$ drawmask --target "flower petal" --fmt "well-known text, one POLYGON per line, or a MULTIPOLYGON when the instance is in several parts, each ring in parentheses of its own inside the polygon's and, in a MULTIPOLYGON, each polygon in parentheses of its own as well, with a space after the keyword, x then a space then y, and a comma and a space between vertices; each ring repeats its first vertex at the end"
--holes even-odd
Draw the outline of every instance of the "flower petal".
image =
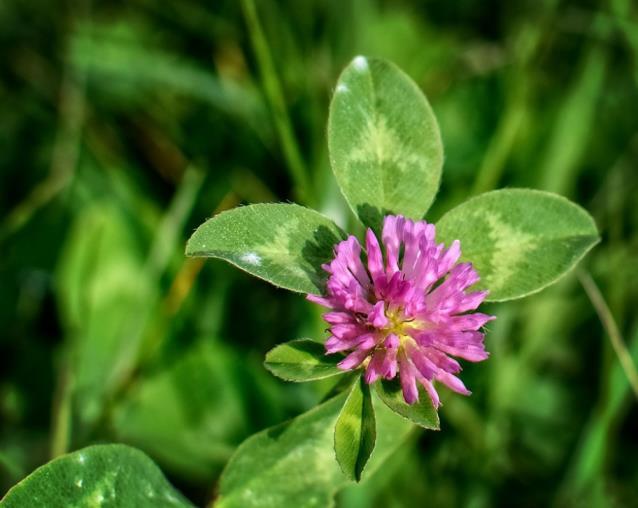
POLYGON ((368 321, 376 328, 382 328, 386 326, 389 322, 385 314, 385 305, 383 301, 378 301, 374 306, 372 311, 368 315, 368 321))
POLYGON ((383 259, 379 243, 373 231, 369 228, 366 232, 366 244, 368 269, 376 286, 376 284, 384 277, 383 259))
POLYGON ((416 380, 416 375, 415 368, 407 357, 404 351, 400 351, 398 356, 399 364, 399 374, 404 398, 407 404, 413 404, 419 400, 419 395, 416 380))
POLYGON ((356 349, 340 362, 337 365, 340 369, 345 370, 352 370, 360 366, 363 362, 369 355, 372 349, 356 349))
POLYGON ((440 399, 438 393, 435 388, 432 382, 425 379, 420 379, 421 384, 423 385, 431 400, 434 407, 437 409, 440 407, 440 399))
POLYGON ((466 395, 471 395, 471 393, 465 386, 461 380, 457 377, 449 373, 445 372, 441 372, 437 375, 436 379, 447 386, 454 391, 461 394, 466 395))

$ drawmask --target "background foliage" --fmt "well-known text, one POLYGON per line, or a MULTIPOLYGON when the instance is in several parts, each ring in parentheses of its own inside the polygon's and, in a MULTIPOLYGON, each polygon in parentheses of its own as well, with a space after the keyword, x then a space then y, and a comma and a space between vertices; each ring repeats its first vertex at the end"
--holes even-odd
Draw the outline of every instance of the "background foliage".
MULTIPOLYGON (((138 447, 154 459, 177 488, 200 507, 217 497, 219 473, 239 444, 250 435, 313 407, 331 387, 330 379, 304 385, 279 382, 262 367, 263 355, 275 345, 294 338, 322 336, 319 311, 298 295, 279 290, 220 262, 184 258, 185 240, 203 219, 237 204, 292 200, 318 208, 343 226, 355 224, 329 169, 326 140, 327 106, 340 69, 360 52, 391 59, 412 76, 426 93, 440 125, 446 154, 441 189, 428 218, 434 220, 469 196, 503 186, 527 186, 564 194, 593 213, 603 240, 581 265, 599 285, 635 360, 638 356, 638 212, 635 205, 638 192, 638 12, 631 0, 512 2, 445 1, 259 1, 256 13, 249 2, 198 2, 191 0, 108 2, 15 1, 0 3, 0 190, 0 366, 0 491, 4 491, 52 457, 93 443, 120 442, 138 447)), ((415 498, 436 506, 638 506, 638 406, 591 303, 575 273, 555 286, 520 302, 490 305, 489 312, 498 315, 487 336, 490 361, 466 368, 464 375, 473 398, 449 397, 441 411, 441 432, 415 432, 369 479, 338 494, 338 507, 413 506, 415 498)))

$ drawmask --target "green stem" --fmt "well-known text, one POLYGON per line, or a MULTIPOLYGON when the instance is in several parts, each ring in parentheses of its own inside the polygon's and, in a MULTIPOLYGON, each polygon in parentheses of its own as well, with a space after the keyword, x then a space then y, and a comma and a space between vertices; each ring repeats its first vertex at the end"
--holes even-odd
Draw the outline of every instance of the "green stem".
POLYGON ((484 158, 475 178, 471 193, 478 194, 492 190, 497 186, 505 170, 506 164, 515 147, 515 143, 530 114, 530 108, 529 103, 532 95, 533 85, 529 80, 533 73, 529 71, 534 59, 539 51, 547 29, 542 27, 552 26, 549 22, 553 17, 558 4, 558 0, 547 0, 540 19, 528 23, 520 32, 513 43, 514 53, 514 58, 517 63, 512 69, 509 75, 509 93, 507 99, 507 110, 500 120, 495 133, 491 139, 484 158))
POLYGON ((619 360, 621 366, 637 398, 638 398, 638 373, 615 320, 599 289, 590 275, 584 271, 579 271, 578 274, 579 279, 593 306, 602 324, 610 339, 611 344, 619 360))
POLYGON ((537 171, 540 176, 540 188, 556 193, 569 195, 573 193, 580 168, 580 162, 584 156, 595 131, 597 107, 600 101, 607 69, 606 54, 601 44, 594 42, 584 56, 580 70, 564 97, 557 114, 545 152, 539 163, 537 171))
POLYGON ((617 25, 624 37, 629 48, 631 49, 634 62, 634 78, 638 83, 638 25, 631 14, 632 4, 631 0, 612 0, 611 5, 614 18, 617 25))
MULTIPOLYGON (((559 490, 555 506, 564 506, 566 500, 575 496, 590 495, 597 492, 603 479, 604 467, 615 447, 614 440, 617 440, 619 435, 617 429, 622 419, 630 389, 629 382, 622 366, 615 362, 608 366, 608 371, 602 386, 598 403, 594 409, 581 438, 562 485, 559 490)), ((638 326, 634 326, 629 346, 629 351, 633 359, 638 358, 638 326)), ((590 506, 607 506, 598 499, 590 506)))
POLYGON ((256 58, 265 93, 274 117, 275 125, 287 167, 294 183, 297 199, 306 204, 310 204, 312 194, 306 168, 293 132, 291 121, 286 108, 282 87, 274 66, 271 53, 260 22, 254 0, 242 0, 242 7, 250 35, 252 45, 256 58))
POLYGON ((61 366, 52 413, 52 427, 50 449, 50 453, 51 459, 55 458, 68 452, 70 440, 72 424, 72 383, 71 376, 72 374, 68 359, 68 351, 64 350, 64 354, 63 365, 61 366))
POLYGON ((522 84, 519 91, 514 96, 505 116, 501 121, 490 143, 478 173, 471 194, 479 194, 494 189, 497 185, 504 171, 506 163, 511 153, 520 130, 525 121, 527 114, 527 103, 528 99, 527 84, 522 84))
POLYGON ((205 172, 192 165, 186 168, 181 181, 166 213, 162 218, 153 240, 147 260, 145 269, 149 271, 151 277, 159 278, 169 266, 171 257, 182 240, 180 235, 187 220, 195 204, 196 199, 204 182, 205 172))

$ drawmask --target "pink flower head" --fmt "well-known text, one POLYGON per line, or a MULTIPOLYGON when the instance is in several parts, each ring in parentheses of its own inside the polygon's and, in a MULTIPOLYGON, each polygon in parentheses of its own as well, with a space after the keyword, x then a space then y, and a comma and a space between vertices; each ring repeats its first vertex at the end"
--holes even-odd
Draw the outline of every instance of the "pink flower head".
POLYGON ((336 245, 334 259, 323 267, 329 274, 326 297, 308 295, 308 300, 332 309, 322 317, 329 323, 330 336, 325 345, 327 354, 349 352, 338 365, 342 370, 352 370, 364 365, 366 382, 370 384, 380 378, 391 379, 399 375, 405 401, 411 405, 420 399, 416 381, 423 385, 435 407, 440 405, 438 394, 433 384, 435 380, 462 394, 471 394, 457 376, 462 368, 452 356, 475 362, 484 360, 489 356, 484 348, 482 326, 495 317, 481 313, 467 313, 477 308, 487 295, 487 291, 466 291, 480 279, 470 263, 457 263, 461 253, 459 240, 455 240, 449 248, 435 242, 435 226, 424 221, 413 221, 400 216, 385 216, 382 235, 385 259, 375 234, 368 228, 366 235, 367 267, 361 259, 362 249, 354 235, 336 245))

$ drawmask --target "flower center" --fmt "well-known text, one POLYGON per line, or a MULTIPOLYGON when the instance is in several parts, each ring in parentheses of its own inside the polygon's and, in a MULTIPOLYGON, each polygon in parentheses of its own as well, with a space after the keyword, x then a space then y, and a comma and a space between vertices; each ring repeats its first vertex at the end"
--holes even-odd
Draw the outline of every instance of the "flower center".
POLYGON ((398 338, 400 343, 400 347, 404 346, 407 341, 413 341, 412 337, 408 334, 406 329, 415 327, 415 320, 406 316, 405 315, 402 308, 392 308, 391 306, 385 310, 386 318, 389 320, 387 326, 382 330, 384 338, 392 334, 396 335, 398 338))
POLYGON ((408 321, 404 315, 402 309, 398 308, 399 309, 386 309, 385 314, 389 322, 387 326, 383 329, 386 335, 393 334, 400 336, 405 334, 404 330, 405 324, 408 321))

